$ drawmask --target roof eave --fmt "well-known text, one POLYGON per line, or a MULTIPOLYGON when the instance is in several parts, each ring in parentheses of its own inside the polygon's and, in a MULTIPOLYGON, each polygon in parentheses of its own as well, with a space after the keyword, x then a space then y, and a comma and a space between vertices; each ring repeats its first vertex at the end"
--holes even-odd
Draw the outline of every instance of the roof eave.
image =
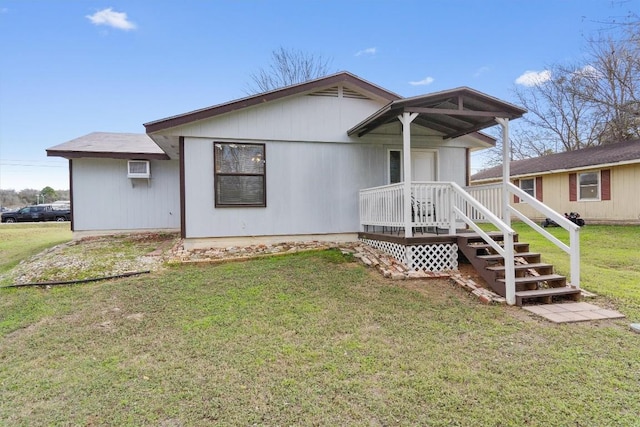
POLYGON ((341 83, 349 83, 361 88, 375 97, 390 101, 400 99, 401 96, 360 78, 350 73, 344 71, 332 75, 301 83, 243 98, 229 102, 150 122, 144 124, 147 134, 156 132, 202 120, 249 107, 284 98, 290 96, 341 83))
POLYGON ((47 156, 50 157, 60 157, 68 159, 85 158, 125 159, 130 160, 170 160, 170 157, 165 153, 136 153, 114 152, 100 152, 78 151, 54 150, 46 150, 47 156))
MULTIPOLYGON (((544 171, 535 171, 510 175, 510 178, 516 179, 563 173, 570 173, 579 171, 608 168, 618 166, 623 166, 627 165, 640 164, 640 159, 636 159, 634 160, 629 160, 617 162, 613 162, 578 166, 570 168, 556 169, 544 171)), ((501 175, 494 176, 475 180, 471 176, 471 181, 476 183, 491 182, 502 179, 501 175)))

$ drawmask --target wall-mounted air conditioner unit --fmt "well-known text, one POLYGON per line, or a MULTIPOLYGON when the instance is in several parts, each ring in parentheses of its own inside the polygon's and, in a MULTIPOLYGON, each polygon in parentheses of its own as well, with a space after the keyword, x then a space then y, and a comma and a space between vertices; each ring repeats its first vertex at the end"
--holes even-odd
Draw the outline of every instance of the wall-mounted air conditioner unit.
POLYGON ((128 160, 128 178, 137 178, 150 179, 150 165, 149 161, 139 160, 128 160))

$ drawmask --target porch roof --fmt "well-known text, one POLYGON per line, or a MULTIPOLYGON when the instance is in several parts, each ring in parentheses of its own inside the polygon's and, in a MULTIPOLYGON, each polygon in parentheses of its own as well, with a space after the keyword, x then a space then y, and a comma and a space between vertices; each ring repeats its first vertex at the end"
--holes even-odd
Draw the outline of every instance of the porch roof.
POLYGON ((413 123, 442 132, 444 139, 451 139, 487 128, 496 125, 495 118, 501 118, 514 119, 522 116, 526 110, 468 87, 460 87, 458 88, 429 94, 392 101, 372 115, 348 131, 348 134, 362 136, 385 124, 395 121, 404 112, 419 113, 413 123))

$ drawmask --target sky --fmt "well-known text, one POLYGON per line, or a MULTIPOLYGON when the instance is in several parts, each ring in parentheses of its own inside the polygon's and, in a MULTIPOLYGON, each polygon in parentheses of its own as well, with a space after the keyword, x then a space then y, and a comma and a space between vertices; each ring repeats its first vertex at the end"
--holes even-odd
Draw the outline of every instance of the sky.
MULTIPOLYGON (((95 131, 144 133, 144 123, 247 96, 252 74, 269 65, 272 51, 282 47, 330 59, 330 72, 347 71, 405 97, 467 86, 510 102, 515 102, 514 88, 550 78, 545 69, 551 64, 580 62, 585 57, 586 39, 611 21, 640 11, 640 0, 368 0, 264 1, 147 0, 0 0, 0 189, 41 189, 47 186, 63 190, 69 188, 68 160, 46 156, 45 149, 95 131)), ((474 159, 473 169, 482 167, 474 159)))

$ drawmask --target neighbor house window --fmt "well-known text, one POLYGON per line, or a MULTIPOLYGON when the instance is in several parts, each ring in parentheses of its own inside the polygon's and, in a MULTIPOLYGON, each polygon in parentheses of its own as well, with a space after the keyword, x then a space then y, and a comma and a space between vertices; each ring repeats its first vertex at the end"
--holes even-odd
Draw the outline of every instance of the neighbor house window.
POLYGON ((526 193, 535 198, 535 180, 534 178, 530 178, 528 179, 521 179, 519 183, 520 189, 524 191, 526 193))
POLYGON ((266 201, 265 144, 247 144, 225 143, 215 142, 214 147, 214 173, 215 207, 237 207, 241 206, 256 207, 266 207, 266 201))
POLYGON ((579 200, 599 200, 600 196, 600 174, 597 172, 589 172, 587 173, 582 173, 578 174, 578 187, 579 200))
MULTIPOLYGON (((513 180, 513 184, 519 187, 519 188, 530 196, 541 202, 543 201, 543 180, 541 176, 531 178, 519 179, 513 180)), ((518 196, 514 195, 514 203, 518 203, 525 202, 524 200, 520 200, 518 196)))
POLYGON ((389 184, 392 184, 402 182, 402 150, 388 150, 389 176, 389 184))

